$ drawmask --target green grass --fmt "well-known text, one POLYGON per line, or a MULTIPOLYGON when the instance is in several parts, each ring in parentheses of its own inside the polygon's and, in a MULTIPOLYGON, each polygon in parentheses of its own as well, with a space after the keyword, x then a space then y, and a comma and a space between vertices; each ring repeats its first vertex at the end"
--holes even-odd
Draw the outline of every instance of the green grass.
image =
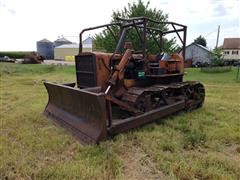
POLYGON ((206 99, 203 107, 191 112, 183 112, 119 135, 98 145, 83 146, 64 130, 55 126, 41 114, 47 102, 47 93, 43 85, 43 81, 74 82, 75 78, 74 66, 25 65, 0 63, 0 70, 0 117, 1 121, 0 142, 0 178, 17 179, 132 179, 161 179, 240 179, 240 83, 236 81, 236 69, 225 73, 204 73, 197 69, 186 69, 185 79, 201 81, 205 85, 206 91, 206 99))

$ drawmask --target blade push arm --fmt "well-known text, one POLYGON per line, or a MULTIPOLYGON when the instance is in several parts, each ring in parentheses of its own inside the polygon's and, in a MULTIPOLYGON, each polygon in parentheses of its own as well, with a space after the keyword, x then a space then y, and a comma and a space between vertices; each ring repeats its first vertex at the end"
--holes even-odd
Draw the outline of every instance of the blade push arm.
POLYGON ((122 80, 124 77, 124 70, 129 61, 129 60, 132 55, 132 51, 131 49, 127 49, 124 54, 121 60, 117 66, 116 64, 116 66, 113 73, 108 82, 109 82, 109 85, 105 92, 106 95, 110 89, 113 85, 116 85, 117 80, 122 80))

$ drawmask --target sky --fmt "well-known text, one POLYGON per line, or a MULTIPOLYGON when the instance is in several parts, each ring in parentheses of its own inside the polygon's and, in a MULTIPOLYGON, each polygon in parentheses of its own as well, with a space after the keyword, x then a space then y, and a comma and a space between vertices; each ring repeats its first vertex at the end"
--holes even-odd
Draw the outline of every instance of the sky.
MULTIPOLYGON (((63 36, 72 41, 78 43, 78 36, 80 31, 85 28, 105 24, 110 22, 113 11, 123 9, 129 3, 136 2, 139 0, 0 0, 0 51, 36 51, 36 41, 46 38, 52 41, 56 40, 59 36, 63 36)), ((168 14, 168 20, 182 24, 187 25, 187 44, 192 43, 200 34, 207 39, 207 46, 211 49, 215 47, 217 35, 217 29, 220 24, 219 46, 223 43, 223 38, 236 37, 240 37, 240 0, 150 0, 150 7, 162 10, 164 14, 168 14)), ((94 35, 94 31, 90 34, 84 34, 85 37, 94 35)), ((142 0, 147 3, 148 0, 142 0)))

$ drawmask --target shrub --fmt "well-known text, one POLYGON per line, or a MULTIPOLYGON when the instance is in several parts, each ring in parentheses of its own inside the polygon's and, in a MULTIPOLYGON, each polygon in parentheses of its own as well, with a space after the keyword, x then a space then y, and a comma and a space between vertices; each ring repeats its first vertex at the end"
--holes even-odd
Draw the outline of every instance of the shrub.
POLYGON ((214 66, 223 66, 224 64, 222 57, 222 52, 221 50, 216 48, 217 49, 212 50, 210 53, 211 65, 214 66))
POLYGON ((10 52, 0 52, 0 57, 8 56, 10 58, 18 59, 22 59, 28 56, 31 52, 25 51, 15 51, 17 52, 13 51, 12 52, 8 51, 10 52))
POLYGON ((201 68, 201 72, 212 73, 221 73, 228 72, 232 70, 232 67, 230 66, 212 66, 208 67, 203 67, 201 68))

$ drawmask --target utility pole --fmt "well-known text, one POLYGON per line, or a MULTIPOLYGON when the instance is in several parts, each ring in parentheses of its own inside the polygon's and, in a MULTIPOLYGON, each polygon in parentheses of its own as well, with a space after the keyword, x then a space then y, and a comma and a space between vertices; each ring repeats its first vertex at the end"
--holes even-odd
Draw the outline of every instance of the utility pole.
POLYGON ((217 50, 219 38, 220 29, 220 25, 219 24, 218 29, 217 38, 215 50, 216 48, 217 50))

